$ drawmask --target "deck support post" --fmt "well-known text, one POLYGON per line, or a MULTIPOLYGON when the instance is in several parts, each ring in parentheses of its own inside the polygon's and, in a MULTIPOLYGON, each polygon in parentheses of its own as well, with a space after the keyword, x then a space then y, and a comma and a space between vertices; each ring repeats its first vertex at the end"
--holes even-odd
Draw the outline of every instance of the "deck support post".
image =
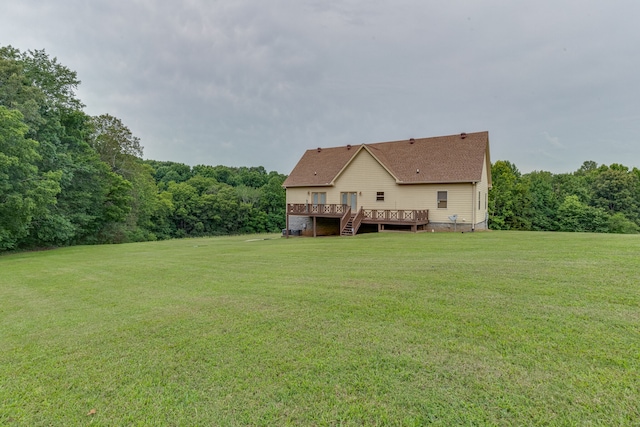
POLYGON ((317 226, 316 220, 316 216, 313 216, 313 237, 317 237, 316 232, 316 224, 317 226))

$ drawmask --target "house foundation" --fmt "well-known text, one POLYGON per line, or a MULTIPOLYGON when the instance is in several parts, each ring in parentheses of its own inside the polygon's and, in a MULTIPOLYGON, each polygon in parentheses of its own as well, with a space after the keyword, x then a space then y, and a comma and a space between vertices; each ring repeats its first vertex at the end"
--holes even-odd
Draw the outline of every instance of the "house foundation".
POLYGON ((472 227, 472 224, 464 222, 459 223, 445 222, 447 223, 435 222, 430 222, 426 227, 427 231, 440 232, 463 232, 480 231, 484 231, 488 229, 486 225, 486 221, 475 224, 475 227, 472 227))

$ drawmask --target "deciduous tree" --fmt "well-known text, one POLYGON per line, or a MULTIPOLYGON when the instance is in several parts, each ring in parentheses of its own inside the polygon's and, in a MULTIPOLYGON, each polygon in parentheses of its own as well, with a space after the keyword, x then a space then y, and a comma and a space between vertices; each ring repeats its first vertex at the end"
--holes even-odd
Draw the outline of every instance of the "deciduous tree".
POLYGON ((121 120, 108 114, 104 114, 99 116, 91 118, 90 125, 92 128, 92 132, 89 138, 90 144, 99 155, 101 160, 109 165, 113 171, 128 179, 129 179, 136 173, 138 160, 143 156, 143 148, 138 137, 134 136, 127 126, 124 125, 121 120))
POLYGON ((4 106, 0 106, 0 250, 12 249, 20 239, 27 235, 34 216, 47 212, 49 208, 55 204, 55 197, 60 191, 60 173, 40 173, 36 164, 40 157, 37 151, 37 142, 25 136, 29 128, 23 121, 23 115, 17 110, 10 110, 4 106))

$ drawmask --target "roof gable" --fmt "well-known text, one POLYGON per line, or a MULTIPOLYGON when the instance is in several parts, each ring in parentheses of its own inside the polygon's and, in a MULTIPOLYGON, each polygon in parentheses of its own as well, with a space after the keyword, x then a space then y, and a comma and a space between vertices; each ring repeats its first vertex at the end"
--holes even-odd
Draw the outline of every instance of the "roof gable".
POLYGON ((337 176, 347 165, 359 150, 362 146, 353 147, 351 146, 342 147, 324 148, 319 148, 312 150, 307 150, 283 184, 285 187, 308 186, 330 186, 337 176))
POLYGON ((331 186, 335 180, 346 168, 360 150, 365 149, 395 178, 398 184, 478 182, 482 179, 483 165, 490 161, 488 131, 475 133, 367 144, 329 148, 320 148, 316 150, 307 150, 284 183, 283 187, 314 186, 331 186))
POLYGON ((340 171, 334 178, 331 183, 333 185, 335 182, 349 166, 358 156, 363 151, 367 153, 392 177, 397 181, 398 181, 397 177, 382 163, 381 163, 371 151, 366 144, 363 144, 349 160, 340 171))

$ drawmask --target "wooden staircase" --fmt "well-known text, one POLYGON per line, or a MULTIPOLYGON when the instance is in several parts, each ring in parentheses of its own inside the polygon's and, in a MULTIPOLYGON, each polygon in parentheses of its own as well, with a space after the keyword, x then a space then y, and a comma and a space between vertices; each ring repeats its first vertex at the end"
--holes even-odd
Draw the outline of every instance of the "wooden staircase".
POLYGON ((356 235, 364 217, 364 210, 361 208, 356 214, 352 214, 350 210, 346 213, 341 222, 341 236, 352 236, 356 235))
POLYGON ((346 224, 342 229, 341 232, 341 236, 352 236, 356 233, 353 232, 353 225, 356 215, 351 215, 346 224))

